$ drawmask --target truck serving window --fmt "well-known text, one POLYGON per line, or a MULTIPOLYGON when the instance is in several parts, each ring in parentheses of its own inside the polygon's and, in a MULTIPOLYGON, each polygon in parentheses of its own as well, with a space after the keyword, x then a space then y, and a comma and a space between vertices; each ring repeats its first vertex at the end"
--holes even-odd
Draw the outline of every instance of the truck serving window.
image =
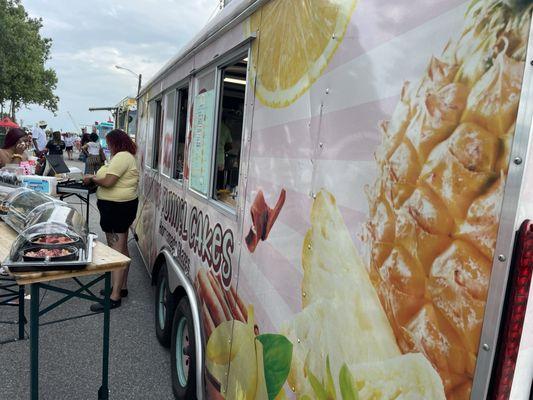
POLYGON ((241 143, 243 128, 243 119, 247 77, 247 59, 244 55, 241 59, 226 66, 221 69, 220 105, 218 112, 218 124, 213 179, 213 198, 233 208, 236 208, 236 200, 239 190, 238 186, 239 178, 239 169, 241 153, 241 143))
POLYGON ((211 69, 195 77, 194 99, 192 105, 192 136, 190 146, 190 188, 204 196, 208 195, 213 138, 213 125, 215 102, 215 69, 211 69))
POLYGON ((188 100, 188 88, 180 88, 177 92, 177 111, 176 132, 174 148, 175 148, 175 166, 174 177, 180 181, 183 181, 184 161, 185 143, 187 124, 188 100))
POLYGON ((171 177, 172 167, 173 141, 174 133, 175 103, 176 92, 173 90, 165 94, 163 107, 164 107, 163 129, 162 142, 161 144, 162 148, 162 160, 161 173, 167 177, 171 177))
POLYGON ((155 100, 155 123, 153 139, 153 157, 152 168, 157 169, 159 168, 159 162, 161 145, 162 133, 162 122, 163 118, 162 105, 162 100, 155 100))
POLYGON ((151 100, 148 104, 148 122, 146 127, 145 150, 145 165, 150 168, 153 166, 154 140, 154 134, 156 122, 156 102, 151 100))

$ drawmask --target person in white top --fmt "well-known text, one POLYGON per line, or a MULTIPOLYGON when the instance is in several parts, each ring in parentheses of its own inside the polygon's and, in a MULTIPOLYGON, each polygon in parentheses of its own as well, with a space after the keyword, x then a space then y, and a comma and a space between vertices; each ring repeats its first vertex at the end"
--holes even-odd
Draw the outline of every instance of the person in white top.
POLYGON ((44 129, 46 128, 47 124, 45 121, 40 121, 37 126, 33 128, 32 133, 32 138, 35 148, 36 156, 40 156, 45 149, 47 142, 46 134, 44 129))
POLYGON ((65 150, 66 150, 68 156, 68 160, 73 160, 73 156, 72 158, 73 152, 73 148, 75 139, 74 135, 70 133, 66 133, 64 140, 66 148, 65 146, 65 150))
POLYGON ((102 148, 99 141, 99 137, 97 133, 93 132, 90 136, 90 141, 83 146, 82 149, 87 155, 86 164, 86 169, 85 173, 95 175, 98 170, 103 165, 105 158, 102 148))

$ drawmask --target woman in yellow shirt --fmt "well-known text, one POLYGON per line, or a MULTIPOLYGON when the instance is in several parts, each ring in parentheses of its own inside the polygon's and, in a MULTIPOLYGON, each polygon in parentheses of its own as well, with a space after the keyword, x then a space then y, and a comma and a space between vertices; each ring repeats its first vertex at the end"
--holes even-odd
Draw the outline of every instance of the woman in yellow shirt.
MULTIPOLYGON (((99 169, 95 175, 88 175, 83 178, 86 185, 93 184, 97 185, 97 205, 100 212, 100 226, 105 233, 108 245, 114 249, 129 257, 128 246, 128 231, 136 217, 138 202, 138 186, 139 174, 135 158, 136 150, 136 145, 124 131, 116 129, 107 134, 106 141, 111 154, 110 162, 99 169)), ((112 273, 113 288, 110 296, 112 309, 121 306, 121 298, 127 296, 127 279, 129 266, 126 268, 112 273)), ((99 304, 93 304, 90 309, 95 312, 103 310, 103 306, 99 304)))

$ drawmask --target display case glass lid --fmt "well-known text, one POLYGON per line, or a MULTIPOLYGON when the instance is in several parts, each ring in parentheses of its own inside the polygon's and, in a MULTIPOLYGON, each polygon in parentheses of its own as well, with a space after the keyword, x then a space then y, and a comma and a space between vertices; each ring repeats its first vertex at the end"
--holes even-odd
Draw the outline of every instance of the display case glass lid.
POLYGON ((66 250, 70 253, 77 252, 81 249, 85 249, 87 238, 85 229, 82 226, 81 231, 77 231, 71 226, 64 222, 58 222, 50 221, 48 222, 41 222, 30 226, 20 233, 12 244, 10 254, 10 259, 14 261, 20 260, 26 252, 30 251, 37 252, 47 251, 51 253, 63 254, 66 250))
POLYGON ((26 226, 29 229, 34 226, 46 223, 52 228, 59 226, 64 226, 69 229, 81 238, 86 238, 87 234, 86 220, 83 217, 74 207, 62 202, 55 202, 53 203, 47 203, 40 205, 35 208, 27 215, 26 222, 26 226))
POLYGON ((26 225, 26 221, 28 216, 35 208, 44 204, 66 204, 54 199, 48 195, 25 188, 19 188, 10 193, 6 198, 5 201, 8 208, 7 214, 3 217, 5 222, 9 224, 13 228, 19 232, 23 230, 26 225))

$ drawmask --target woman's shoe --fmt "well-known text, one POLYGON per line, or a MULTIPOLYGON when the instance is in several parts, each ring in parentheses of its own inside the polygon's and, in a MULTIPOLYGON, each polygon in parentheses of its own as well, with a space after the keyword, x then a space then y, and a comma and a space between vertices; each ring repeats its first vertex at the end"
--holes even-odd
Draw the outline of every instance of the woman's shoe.
MULTIPOLYGON (((93 312, 103 312, 104 310, 104 305, 100 303, 95 303, 90 306, 90 310, 93 312)), ((110 299, 110 309, 112 309, 117 308, 121 306, 121 299, 117 300, 110 299)))
MULTIPOLYGON (((121 298, 124 298, 128 296, 128 289, 121 289, 120 296, 121 294, 121 298)), ((101 296, 105 296, 105 290, 101 288, 100 293, 101 296)), ((111 293, 113 289, 111 286, 111 293)))

